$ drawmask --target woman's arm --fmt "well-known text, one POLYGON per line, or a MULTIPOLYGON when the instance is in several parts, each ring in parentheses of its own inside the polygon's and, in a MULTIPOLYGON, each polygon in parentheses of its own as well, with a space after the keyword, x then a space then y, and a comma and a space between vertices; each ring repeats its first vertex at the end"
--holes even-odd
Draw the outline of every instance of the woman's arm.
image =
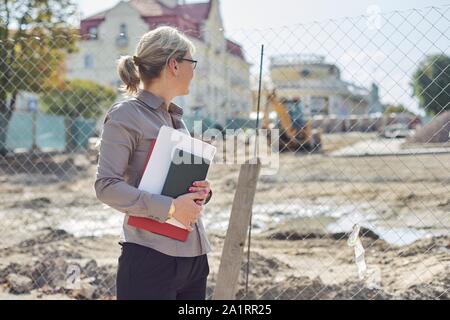
POLYGON ((153 194, 140 190, 124 181, 124 175, 131 156, 134 151, 141 134, 130 114, 125 107, 114 109, 108 113, 105 119, 101 140, 99 157, 96 180, 94 186, 97 198, 104 203, 117 210, 127 214, 151 218, 160 222, 164 222, 168 217, 169 210, 174 198, 162 195, 153 194))

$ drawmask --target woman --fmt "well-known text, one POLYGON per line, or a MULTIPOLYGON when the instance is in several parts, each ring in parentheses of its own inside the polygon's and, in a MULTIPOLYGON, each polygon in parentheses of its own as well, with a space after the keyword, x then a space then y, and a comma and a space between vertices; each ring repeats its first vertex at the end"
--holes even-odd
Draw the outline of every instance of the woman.
POLYGON ((208 202, 212 194, 208 181, 196 181, 187 193, 176 198, 150 193, 137 189, 146 162, 152 139, 156 139, 160 126, 165 125, 178 129, 187 130, 182 120, 183 109, 170 101, 175 97, 188 94, 196 62, 192 57, 194 47, 187 37, 171 27, 160 27, 143 35, 139 42, 134 56, 122 56, 118 61, 117 70, 129 99, 114 104, 108 111, 105 118, 101 141, 95 186, 97 198, 101 201, 125 214, 121 244, 122 252, 119 261, 117 277, 117 299, 205 299, 207 277, 209 273, 207 254, 211 249, 201 218, 202 207, 208 202), (184 242, 127 225, 129 215, 151 218, 163 222, 172 217, 184 224, 190 230, 188 240, 184 242))

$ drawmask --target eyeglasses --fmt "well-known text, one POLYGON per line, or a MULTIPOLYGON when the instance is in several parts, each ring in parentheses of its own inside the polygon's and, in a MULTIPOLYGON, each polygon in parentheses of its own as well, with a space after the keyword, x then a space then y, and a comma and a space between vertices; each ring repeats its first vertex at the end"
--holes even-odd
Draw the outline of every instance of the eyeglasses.
POLYGON ((191 62, 193 65, 193 69, 195 69, 197 65, 197 63, 199 61, 195 60, 194 60, 186 58, 181 58, 178 60, 182 60, 191 62))

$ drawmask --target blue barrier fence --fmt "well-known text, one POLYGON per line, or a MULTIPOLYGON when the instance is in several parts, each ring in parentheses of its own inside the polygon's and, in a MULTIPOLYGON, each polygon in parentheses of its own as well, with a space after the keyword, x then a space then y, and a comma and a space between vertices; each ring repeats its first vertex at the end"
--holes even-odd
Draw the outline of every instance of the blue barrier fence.
POLYGON ((215 123, 212 119, 208 118, 204 118, 189 116, 183 116, 183 120, 187 127, 190 132, 193 132, 194 124, 195 121, 202 121, 203 132, 204 131, 210 128, 217 128, 219 127, 224 129, 255 128, 256 124, 256 120, 245 118, 230 118, 226 119, 225 126, 215 123))
POLYGON ((64 117, 60 116, 51 115, 43 114, 37 114, 36 121, 36 144, 39 149, 44 150, 56 150, 61 151, 65 150, 66 144, 66 127, 64 121, 64 117))
MULTIPOLYGON (((6 148, 11 151, 29 151, 34 147, 42 151, 64 151, 68 150, 81 151, 87 149, 89 138, 95 134, 96 122, 94 119, 88 119, 80 117, 72 119, 62 116, 53 115, 42 113, 15 112, 12 116, 8 124, 8 128, 6 134, 6 148)), ((224 129, 251 128, 255 125, 254 120, 237 118, 233 119, 228 118, 224 129)), ((217 126, 210 118, 203 119, 203 130, 217 126)), ((192 117, 185 116, 183 118, 188 128, 192 131, 194 120, 200 120, 192 117)))
MULTIPOLYGON (((252 119, 244 118, 234 118, 232 119, 230 118, 226 120, 226 129, 235 129, 235 130, 240 128, 245 129, 250 129, 250 128, 254 129, 256 125, 256 120, 252 119)), ((261 121, 260 119, 259 126, 261 125, 261 121)))
POLYGON ((22 149, 27 150, 31 149, 33 144, 33 123, 32 114, 28 113, 14 113, 9 121, 6 136, 6 148, 10 150, 22 149))
POLYGON ((94 119, 76 118, 71 127, 71 131, 70 137, 72 145, 75 150, 82 150, 87 148, 89 138, 93 136, 95 132, 96 125, 96 121, 94 119))
POLYGON ((6 148, 11 151, 29 151, 34 147, 42 151, 64 151, 68 149, 78 151, 88 148, 88 139, 93 136, 95 132, 96 121, 92 119, 79 118, 71 119, 61 116, 38 113, 15 112, 12 116, 8 124, 8 128, 6 134, 6 148))

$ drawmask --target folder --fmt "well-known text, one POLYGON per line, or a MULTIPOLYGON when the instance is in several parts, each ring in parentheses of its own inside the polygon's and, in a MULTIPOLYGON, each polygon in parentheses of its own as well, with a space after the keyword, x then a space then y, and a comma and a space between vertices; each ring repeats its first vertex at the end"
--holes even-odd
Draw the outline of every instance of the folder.
POLYGON ((176 148, 161 194, 175 198, 181 195, 189 192, 189 189, 194 181, 201 181, 206 179, 210 163, 209 160, 195 155, 189 152, 176 148))
MULTIPOLYGON (((208 169, 216 151, 215 147, 178 130, 166 126, 162 126, 156 139, 152 141, 149 150, 146 165, 138 188, 153 193, 165 195, 175 198, 180 195, 189 192, 188 190, 193 181, 205 180, 207 175, 208 169)), ((129 216, 127 224, 131 226, 175 239, 181 241, 186 241, 188 237, 189 232, 183 224, 174 218, 162 223, 153 219, 143 217, 129 216)))

